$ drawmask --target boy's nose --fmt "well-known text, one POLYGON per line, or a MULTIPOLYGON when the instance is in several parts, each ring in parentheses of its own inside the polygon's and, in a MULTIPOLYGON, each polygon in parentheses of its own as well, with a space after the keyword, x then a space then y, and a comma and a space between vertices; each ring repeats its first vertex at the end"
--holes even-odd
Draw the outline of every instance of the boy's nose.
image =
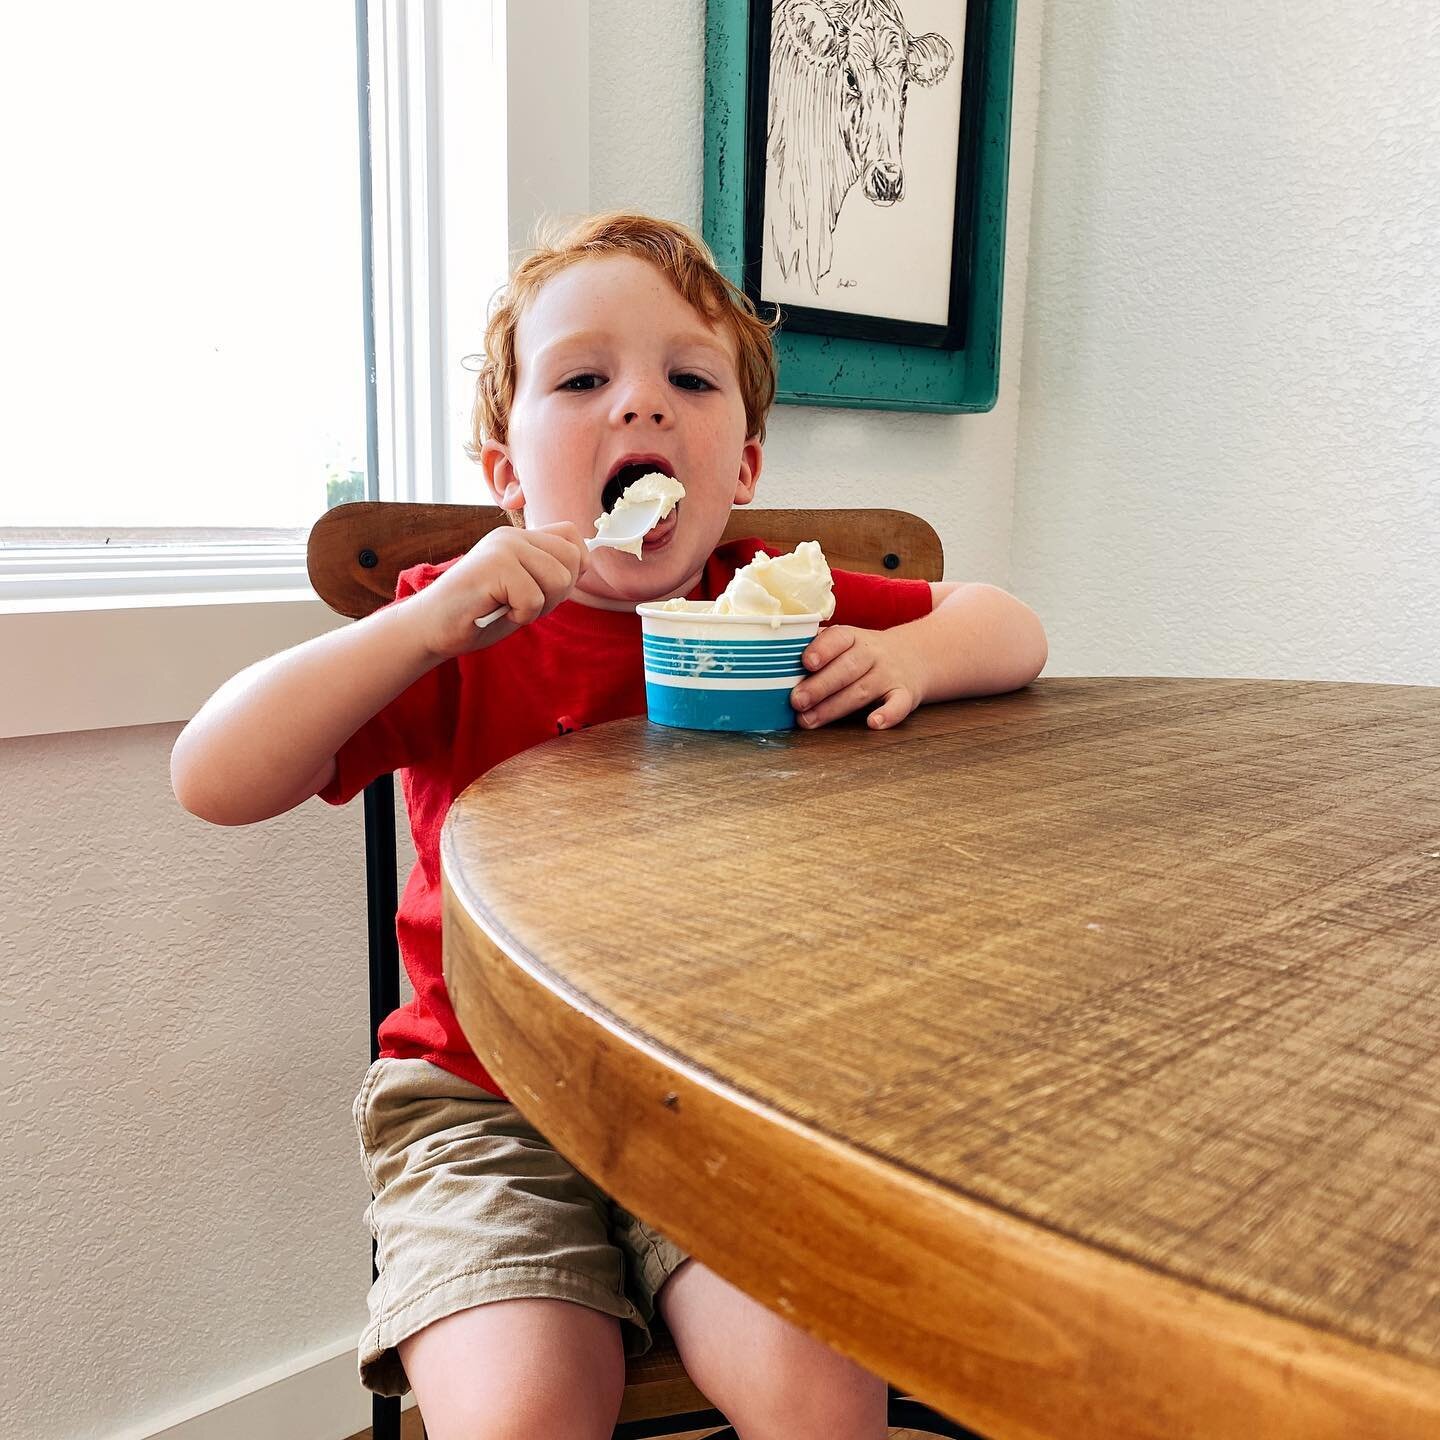
POLYGON ((638 382, 628 387, 617 399, 616 413, 626 427, 632 426, 645 419, 658 426, 666 425, 671 418, 668 406, 663 396, 653 384, 638 382))

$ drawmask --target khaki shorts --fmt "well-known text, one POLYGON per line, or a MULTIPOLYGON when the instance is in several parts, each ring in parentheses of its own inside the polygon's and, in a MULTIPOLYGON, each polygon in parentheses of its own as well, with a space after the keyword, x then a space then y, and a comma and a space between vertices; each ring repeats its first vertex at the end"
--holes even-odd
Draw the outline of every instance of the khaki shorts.
POLYGON ((620 1319, 627 1354, 641 1354, 651 1346, 649 1327, 659 1290, 687 1257, 683 1251, 621 1207, 565 1160, 510 1104, 424 1060, 382 1058, 369 1069, 353 1109, 374 1200, 365 1212, 377 1244, 378 1275, 369 1294, 370 1322, 359 1344, 360 1381, 378 1394, 399 1395, 409 1388, 396 1345, 441 1317, 484 1303, 515 1298, 551 1298, 575 1302, 620 1319))

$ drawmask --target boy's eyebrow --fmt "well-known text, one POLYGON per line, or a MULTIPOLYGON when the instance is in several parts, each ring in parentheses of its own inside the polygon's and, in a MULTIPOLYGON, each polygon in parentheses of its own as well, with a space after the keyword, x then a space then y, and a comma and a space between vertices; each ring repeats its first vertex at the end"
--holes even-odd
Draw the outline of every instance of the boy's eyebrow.
POLYGON ((541 345, 536 353, 536 360, 545 357, 556 351, 571 347, 578 348, 604 342, 609 338, 604 331, 588 330, 565 333, 541 345))
MULTIPOLYGON (((574 332, 560 336, 540 346, 531 363, 541 364, 557 354, 562 354, 570 348, 582 349, 589 346, 606 344, 613 338, 608 332, 596 330, 574 332)), ((728 361, 732 358, 720 335, 697 329, 674 338, 677 347, 706 348, 728 361)))

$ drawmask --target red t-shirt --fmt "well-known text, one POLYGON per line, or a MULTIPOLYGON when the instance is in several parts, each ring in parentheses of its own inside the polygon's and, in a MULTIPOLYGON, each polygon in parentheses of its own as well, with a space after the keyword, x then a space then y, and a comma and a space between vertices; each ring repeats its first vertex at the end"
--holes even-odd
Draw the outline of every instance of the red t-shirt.
MULTIPOLYGON (((379 1035, 382 1056, 425 1059, 500 1096, 502 1092, 467 1043, 448 999, 442 973, 439 845, 442 823, 454 798, 491 767, 537 744, 576 729, 646 713, 640 619, 634 612, 605 610, 566 600, 547 616, 516 631, 502 642, 438 665, 383 708, 341 746, 333 781, 319 793, 328 803, 344 804, 378 776, 400 769, 417 859, 397 908, 397 940, 415 997, 384 1020, 379 1035)), ((932 609, 929 583, 837 571, 833 572, 836 607, 831 623, 879 630, 918 618, 932 609)), ((758 551, 781 553, 753 539, 725 544, 712 555, 691 598, 715 598, 758 551)), ((434 582, 454 561, 402 571, 397 584, 397 603, 434 582)))

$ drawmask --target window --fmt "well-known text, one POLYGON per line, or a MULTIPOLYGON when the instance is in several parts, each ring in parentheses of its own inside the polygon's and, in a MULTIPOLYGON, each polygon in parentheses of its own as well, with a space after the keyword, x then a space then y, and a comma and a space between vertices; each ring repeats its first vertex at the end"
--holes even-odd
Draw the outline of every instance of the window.
POLYGON ((366 448, 355 13, 349 5, 257 0, 243 6, 194 5, 187 0, 148 0, 145 5, 20 6, 8 14, 0 64, 0 124, 4 125, 11 250, 4 276, 4 382, 9 418, 0 442, 0 472, 6 476, 0 519, 9 542, 111 542, 219 538, 262 544, 303 532, 330 498, 363 490, 366 448))
MULTIPOLYGON (((479 503, 479 473, 466 455, 474 377, 464 361, 481 349, 488 300, 504 280, 507 268, 507 62, 522 56, 544 63, 528 32, 512 43, 519 13, 548 7, 482 0, 371 0, 369 26, 370 109, 378 468, 385 498, 479 503)), ((554 83, 548 74, 539 83, 544 92, 554 83)))
POLYGON ((231 554, 250 568, 263 550, 294 551, 324 508, 374 491, 388 498, 446 499, 468 435, 470 377, 461 360, 479 349, 487 300, 503 278, 506 260, 504 36, 504 13, 483 0, 395 0, 298 6, 279 0, 228 8, 156 0, 142 7, 86 6, 77 46, 74 9, 21 9, 0 59, 0 115, 8 135, 36 137, 12 150, 8 190, 31 223, 19 231, 20 255, 5 274, 4 386, 17 403, 0 446, 0 472, 11 478, 0 504, 0 539, 11 564, 54 579, 57 568, 93 570, 94 550, 184 548, 219 570, 231 554), (372 246, 378 473, 367 485, 364 239, 372 246), (368 136, 361 140, 356 18, 365 28, 368 136))

